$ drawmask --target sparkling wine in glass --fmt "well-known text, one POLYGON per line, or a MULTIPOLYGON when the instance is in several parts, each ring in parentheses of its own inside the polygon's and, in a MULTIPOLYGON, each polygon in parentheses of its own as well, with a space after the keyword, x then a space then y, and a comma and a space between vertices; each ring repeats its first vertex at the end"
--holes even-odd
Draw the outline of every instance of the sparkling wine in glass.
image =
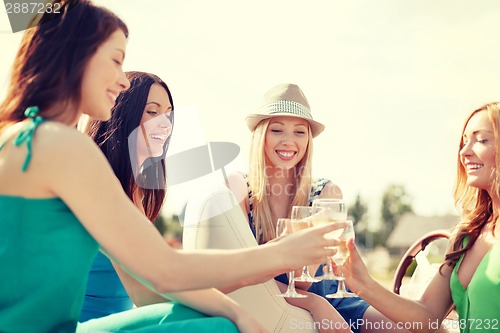
MULTIPOLYGON (((292 226, 292 220, 287 218, 281 218, 277 220, 276 237, 278 237, 294 232, 292 226)), ((277 296, 293 298, 305 298, 308 296, 298 293, 295 288, 294 277, 294 271, 289 272, 289 279, 288 287, 285 293, 279 294, 277 296)))
MULTIPOLYGON (((315 226, 328 224, 340 222, 344 222, 347 218, 347 211, 345 202, 341 199, 321 198, 313 201, 312 210, 312 224, 315 226)), ((326 273, 321 277, 326 280, 336 280, 338 277, 333 273, 332 262, 332 258, 328 258, 327 269, 326 273)), ((338 239, 342 233, 344 229, 337 229, 325 235, 326 238, 333 239, 338 239)))
POLYGON ((337 251, 332 258, 338 268, 340 272, 340 276, 337 277, 338 283, 338 290, 333 294, 329 294, 324 297, 331 298, 341 298, 354 297, 358 295, 349 291, 345 287, 345 279, 343 275, 343 266, 348 256, 347 242, 352 238, 354 241, 355 235, 353 226, 353 222, 351 220, 347 220, 347 227, 343 231, 339 238, 340 242, 339 246, 337 247, 337 251))

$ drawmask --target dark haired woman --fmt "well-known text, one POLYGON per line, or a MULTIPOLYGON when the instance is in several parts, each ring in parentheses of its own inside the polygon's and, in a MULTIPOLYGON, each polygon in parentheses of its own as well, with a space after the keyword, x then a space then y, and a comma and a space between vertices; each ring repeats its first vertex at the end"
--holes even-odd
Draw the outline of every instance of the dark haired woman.
POLYGON ((81 309, 88 272, 99 247, 134 276, 154 291, 189 304, 208 304, 198 306, 198 310, 208 309, 209 302, 216 302, 224 315, 236 324, 241 331, 258 332, 264 331, 243 309, 228 298, 212 290, 193 291, 179 297, 168 293, 226 285, 244 279, 263 281, 271 275, 299 267, 307 263, 319 263, 334 252, 327 248, 337 242, 325 240, 323 235, 334 228, 318 228, 293 235, 268 246, 237 251, 185 252, 170 248, 147 219, 129 199, 116 179, 108 162, 94 142, 75 129, 81 114, 103 120, 109 119, 117 96, 131 85, 122 71, 128 33, 125 24, 112 13, 85 0, 57 1, 61 6, 59 12, 44 13, 38 26, 26 31, 15 59, 5 101, 0 106, 0 261, 5 268, 0 275, 0 332, 74 332, 81 309), (268 260, 258 261, 264 255, 268 260))
MULTIPOLYGON (((111 112, 111 117, 108 121, 94 120, 88 124, 86 131, 94 140, 105 155, 128 197, 134 202, 138 209, 152 221, 158 216, 164 201, 166 184, 164 158, 169 144, 174 116, 173 100, 168 86, 156 75, 140 72, 127 72, 126 76, 130 83, 130 88, 119 95, 111 112)), ((214 319, 177 303, 164 303, 170 300, 147 288, 99 251, 93 263, 88 280, 86 294, 80 318, 79 332, 110 331, 127 328, 147 327, 161 324, 165 328, 185 331, 193 329, 197 332, 225 331, 224 327, 214 319), (132 309, 134 305, 142 306, 141 310, 132 309)), ((196 291, 189 293, 178 293, 174 298, 201 310, 208 315, 227 315, 223 308, 224 302, 213 304, 209 307, 201 292, 196 291), (201 297, 197 301, 193 296, 201 297)))
MULTIPOLYGON (((164 203, 166 184, 164 157, 167 151, 173 126, 174 108, 172 96, 167 85, 157 75, 140 72, 127 72, 126 76, 130 83, 130 88, 118 96, 116 103, 111 112, 111 118, 107 121, 94 120, 88 126, 86 131, 102 150, 127 195, 152 223, 157 218, 164 203)), ((119 312, 132 309, 134 305, 139 306, 168 301, 165 298, 152 291, 133 278, 99 251, 94 261, 89 276, 84 304, 80 318, 81 322, 119 312)))

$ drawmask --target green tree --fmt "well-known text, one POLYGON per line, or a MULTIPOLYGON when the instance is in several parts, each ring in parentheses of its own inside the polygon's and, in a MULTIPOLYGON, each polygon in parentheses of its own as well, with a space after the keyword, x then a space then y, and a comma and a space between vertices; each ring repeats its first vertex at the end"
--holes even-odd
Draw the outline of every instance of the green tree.
POLYGON ((365 215, 366 214, 368 209, 367 204, 363 201, 362 200, 360 194, 358 193, 355 201, 352 205, 348 207, 348 212, 350 217, 353 221, 353 223, 355 226, 363 222, 365 215))
POLYGON ((348 207, 348 211, 350 219, 352 219, 356 233, 356 243, 362 244, 366 247, 370 247, 370 241, 371 237, 369 236, 370 231, 367 224, 366 215, 368 208, 367 204, 362 200, 359 192, 356 197, 355 201, 352 205, 348 207))
POLYGON ((166 222, 165 217, 161 214, 160 213, 156 219, 155 219, 153 223, 154 225, 160 233, 160 234, 164 235, 166 230, 166 222))
POLYGON ((163 236, 170 236, 177 239, 182 239, 182 227, 180 223, 179 217, 175 214, 169 216, 165 216, 160 214, 154 222, 154 224, 159 231, 163 236))
POLYGON ((383 242, 385 241, 395 227, 402 215, 409 212, 413 212, 411 196, 407 192, 403 185, 397 184, 390 184, 383 193, 381 211, 381 217, 382 225, 380 229, 378 237, 376 237, 376 243, 383 242))

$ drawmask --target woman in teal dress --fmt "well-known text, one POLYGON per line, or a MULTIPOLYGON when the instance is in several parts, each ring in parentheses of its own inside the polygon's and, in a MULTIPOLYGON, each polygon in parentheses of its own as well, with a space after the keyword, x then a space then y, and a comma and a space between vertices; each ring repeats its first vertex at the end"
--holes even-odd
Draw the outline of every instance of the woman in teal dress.
POLYGON ((362 262, 354 245, 349 243, 351 255, 346 267, 348 285, 376 308, 394 321, 422 326, 418 331, 427 332, 434 331, 454 306, 459 316, 458 321, 446 323, 445 328, 458 329, 462 332, 500 332, 500 225, 498 221, 500 213, 500 102, 494 102, 483 106, 472 112, 465 123, 459 145, 457 177, 454 196, 456 205, 460 210, 462 221, 456 228, 443 264, 425 291, 420 300, 412 301, 391 293, 371 278, 362 262))
POLYGON ((3 268, 0 277, 0 332, 75 332, 81 309, 89 270, 99 247, 129 273, 155 292, 190 307, 176 317, 174 309, 184 307, 178 303, 158 305, 170 307, 174 315, 167 314, 161 325, 138 326, 126 316, 102 319, 122 321, 121 331, 134 330, 141 332, 188 332, 213 330, 252 332, 263 332, 263 328, 236 303, 218 291, 204 288, 217 287, 245 279, 257 282, 266 280, 270 275, 289 270, 310 262, 318 263, 333 252, 326 247, 336 245, 322 236, 333 228, 318 228, 289 237, 269 246, 239 251, 181 251, 170 248, 157 231, 126 195, 106 159, 95 143, 75 128, 81 115, 85 114, 95 119, 108 120, 118 94, 131 86, 121 67, 125 58, 128 31, 126 25, 112 13, 85 0, 56 1, 60 6, 59 11, 45 12, 36 26, 25 32, 13 65, 6 98, 0 106, 0 259, 3 268), (269 259, 264 262, 257 260, 263 256, 269 259))

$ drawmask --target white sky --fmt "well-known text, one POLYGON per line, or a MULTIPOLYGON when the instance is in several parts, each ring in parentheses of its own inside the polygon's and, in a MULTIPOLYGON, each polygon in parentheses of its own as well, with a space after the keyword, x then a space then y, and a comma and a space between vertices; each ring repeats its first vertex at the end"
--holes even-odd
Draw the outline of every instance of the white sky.
MULTIPOLYGON (((258 0, 250 1, 218 0, 214 1, 174 0, 151 1, 103 0, 98 2, 116 12, 129 26, 130 36, 124 69, 153 72, 163 78, 172 90, 176 112, 176 120, 170 154, 211 141, 231 141, 243 148, 240 155, 227 171, 246 167, 250 134, 244 123, 245 115, 256 111, 265 92, 277 83, 290 82, 299 84, 311 104, 313 116, 327 125, 325 132, 315 139, 314 175, 332 178, 342 189, 349 204, 358 192, 369 203, 372 218, 377 219, 381 193, 391 183, 403 184, 412 197, 415 210, 422 215, 453 213, 452 192, 456 169, 457 146, 464 119, 469 112, 486 102, 500 99, 500 45, 499 41, 500 1, 421 0, 417 1, 385 0, 342 1, 336 0, 258 0)), ((8 73, 20 39, 20 34, 11 34, 6 15, 3 11, 0 15, 0 94, 4 96, 8 73)), ((176 207, 199 183, 172 186, 168 207, 176 207)))

